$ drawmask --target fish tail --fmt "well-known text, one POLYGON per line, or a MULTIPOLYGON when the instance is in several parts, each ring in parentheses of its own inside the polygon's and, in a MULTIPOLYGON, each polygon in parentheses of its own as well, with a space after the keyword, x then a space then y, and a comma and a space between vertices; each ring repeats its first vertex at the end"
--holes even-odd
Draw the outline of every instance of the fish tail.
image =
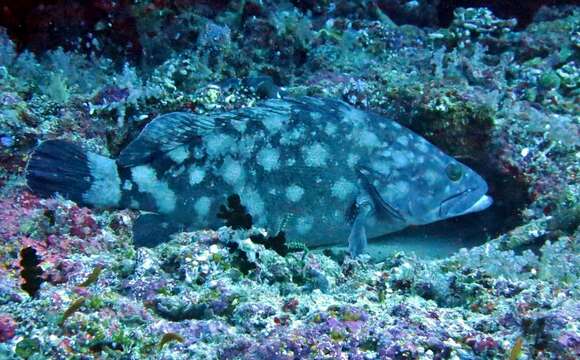
POLYGON ((87 151, 75 144, 61 140, 47 140, 37 146, 30 156, 25 172, 27 185, 35 194, 44 197, 50 197, 59 194, 66 198, 83 205, 98 207, 121 207, 122 192, 121 181, 116 161, 112 159, 87 151))

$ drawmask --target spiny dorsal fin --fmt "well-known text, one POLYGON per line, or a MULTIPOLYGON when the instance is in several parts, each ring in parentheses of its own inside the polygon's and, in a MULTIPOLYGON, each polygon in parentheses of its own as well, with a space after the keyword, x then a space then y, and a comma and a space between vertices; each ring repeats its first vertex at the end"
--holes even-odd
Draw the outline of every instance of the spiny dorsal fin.
POLYGON ((203 135, 213 130, 215 126, 215 121, 211 117, 183 112, 174 112, 158 116, 152 120, 130 144, 120 153, 118 161, 121 166, 133 166, 143 164, 149 162, 156 154, 169 152, 179 146, 186 143, 195 137, 203 135))

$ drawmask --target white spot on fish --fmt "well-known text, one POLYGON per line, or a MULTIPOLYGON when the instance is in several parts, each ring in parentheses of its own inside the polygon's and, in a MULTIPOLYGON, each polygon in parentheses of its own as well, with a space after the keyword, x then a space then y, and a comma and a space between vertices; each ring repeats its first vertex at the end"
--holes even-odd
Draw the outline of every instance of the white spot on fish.
POLYGON ((343 115, 344 117, 342 121, 344 122, 351 123, 355 128, 362 125, 366 121, 367 117, 365 112, 349 106, 343 110, 343 115))
POLYGON ((243 205, 247 208, 249 213, 254 217, 259 218, 258 221, 264 222, 263 215, 265 205, 263 200, 257 191, 252 189, 245 189, 240 195, 243 205))
POLYGON ((405 151, 401 151, 397 150, 398 151, 393 151, 392 156, 395 168, 403 168, 409 165, 410 159, 410 153, 409 153, 405 151))
POLYGON ((422 152, 426 152, 425 153, 429 152, 429 144, 424 140, 420 138, 418 138, 415 143, 414 146, 415 144, 416 149, 422 152))
POLYGON ((331 188, 331 194, 341 200, 345 200, 355 189, 355 185, 347 180, 343 177, 342 177, 336 182, 335 182, 331 188))
POLYGON ((194 165, 190 167, 189 172, 189 182, 191 186, 195 185, 200 184, 203 180, 206 174, 206 172, 204 169, 194 165))
POLYGON ((328 152, 324 146, 319 143, 314 144, 309 146, 302 146, 302 152, 305 164, 310 167, 319 167, 327 165, 328 156, 328 152))
POLYGON ((240 163, 229 156, 227 156, 224 161, 220 169, 220 173, 225 182, 232 186, 236 186, 241 184, 244 180, 244 171, 240 163))
POLYGON ((328 122, 325 127, 324 132, 329 136, 331 136, 335 134, 337 130, 337 126, 335 124, 328 122))
POLYGON ((87 154, 88 166, 93 180, 89 190, 83 194, 83 199, 91 204, 105 207, 118 205, 121 200, 121 180, 118 173, 115 161, 106 157, 89 152, 87 154))
POLYGON ((201 218, 202 218, 206 217, 210 210, 211 205, 211 201, 212 202, 210 198, 205 196, 202 196, 196 201, 194 205, 194 209, 197 215, 201 218))
POLYGON ((252 136, 246 136, 238 143, 239 153, 242 158, 247 159, 251 157, 255 147, 256 138, 252 136))
POLYGON ((388 176, 392 173, 392 168, 391 170, 390 162, 380 159, 382 160, 376 160, 371 163, 371 168, 379 173, 383 175, 388 176))
POLYGON ((272 112, 273 113, 270 113, 272 115, 262 119, 262 122, 264 126, 271 134, 279 132, 286 124, 288 120, 288 116, 281 114, 277 114, 272 112))
POLYGON ((242 134, 244 133, 247 127, 247 123, 246 121, 242 121, 236 120, 235 119, 231 121, 231 123, 234 128, 235 129, 242 134))
POLYGON ((211 134, 203 137, 206 149, 206 152, 210 158, 215 158, 229 153, 235 144, 233 140, 230 136, 223 134, 211 134))
POLYGON ((386 149, 382 150, 379 154, 379 155, 384 157, 389 158, 392 156, 392 151, 388 149, 386 149))
POLYGON ((308 216, 304 217, 301 217, 297 219, 296 228, 297 232, 302 235, 306 234, 307 233, 311 230, 313 226, 314 220, 312 216, 308 216))
POLYGON ((158 180, 154 169, 147 165, 141 165, 132 168, 131 171, 133 181, 138 185, 139 191, 149 193, 153 198, 160 212, 167 214, 175 210, 176 202, 176 195, 169 187, 167 182, 158 180))
POLYGON ((205 156, 205 152, 203 148, 204 147, 195 147, 193 151, 193 155, 194 159, 199 160, 203 159, 205 156))
POLYGON ((405 136, 399 136, 396 141, 403 146, 407 147, 409 143, 409 139, 405 136))
POLYGON ((168 157, 174 162, 177 164, 180 164, 187 159, 190 155, 188 149, 185 145, 181 145, 183 146, 179 146, 172 150, 167 153, 168 157))
POLYGON ((357 165, 360 158, 359 156, 353 153, 350 153, 347 158, 347 163, 350 168, 354 168, 357 165))
POLYGON ((431 169, 429 169, 424 172, 423 178, 426 183, 427 186, 434 186, 437 182, 439 178, 438 174, 433 170, 431 169))
POLYGON ((286 188, 286 196, 290 201, 294 202, 298 202, 302 197, 304 193, 304 189, 301 187, 297 185, 292 185, 286 188))
POLYGON ((373 133, 367 130, 365 130, 361 132, 359 139, 359 145, 371 148, 377 147, 381 144, 377 136, 373 133))
POLYGON ((303 138, 305 130, 303 127, 299 127, 301 128, 296 128, 291 131, 285 133, 281 136, 280 140, 280 144, 283 145, 289 145, 297 143, 299 140, 303 138))
POLYGON ((265 171, 269 172, 278 168, 279 168, 279 159, 280 155, 279 151, 271 147, 266 147, 259 151, 257 155, 257 161, 259 165, 263 167, 265 171))

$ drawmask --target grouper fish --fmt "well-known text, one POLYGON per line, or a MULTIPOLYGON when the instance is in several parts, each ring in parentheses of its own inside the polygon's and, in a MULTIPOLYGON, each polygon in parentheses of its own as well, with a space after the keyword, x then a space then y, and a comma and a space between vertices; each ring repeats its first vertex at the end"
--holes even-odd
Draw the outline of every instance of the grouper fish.
POLYGON ((365 251, 367 239, 390 233, 412 225, 420 225, 486 209, 492 202, 485 180, 470 168, 447 155, 423 138, 388 118, 357 109, 339 100, 309 97, 267 99, 254 106, 231 111, 204 115, 182 112, 164 114, 152 120, 115 160, 84 150, 80 146, 61 140, 50 140, 40 143, 30 156, 26 171, 27 184, 32 191, 42 196, 60 195, 84 205, 100 208, 130 208, 144 211, 133 227, 135 245, 152 246, 169 239, 169 235, 183 229, 220 227, 224 223, 215 215, 230 194, 237 194, 254 220, 254 224, 274 232, 283 226, 287 239, 313 245, 334 244, 347 241, 352 255, 357 256, 365 251))

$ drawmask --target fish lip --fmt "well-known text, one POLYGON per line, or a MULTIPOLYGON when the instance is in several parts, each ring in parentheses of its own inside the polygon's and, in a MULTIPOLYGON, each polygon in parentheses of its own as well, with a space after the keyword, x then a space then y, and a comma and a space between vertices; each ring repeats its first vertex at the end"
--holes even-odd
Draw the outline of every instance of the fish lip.
POLYGON ((490 195, 484 194, 468 209, 465 212, 465 214, 484 210, 491 206, 493 203, 493 199, 490 195))
POLYGON ((439 206, 439 217, 443 219, 467 214, 484 210, 485 209, 492 205, 493 201, 492 197, 487 194, 487 186, 479 187, 468 188, 455 194, 450 196, 441 202, 439 206), (465 204, 471 204, 468 206, 465 204))

